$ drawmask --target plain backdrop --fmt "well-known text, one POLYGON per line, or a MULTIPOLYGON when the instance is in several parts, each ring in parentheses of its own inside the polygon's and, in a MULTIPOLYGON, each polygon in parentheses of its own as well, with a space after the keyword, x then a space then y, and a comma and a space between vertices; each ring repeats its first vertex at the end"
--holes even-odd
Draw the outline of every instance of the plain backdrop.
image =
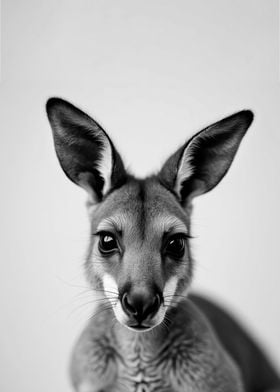
POLYGON ((121 0, 90 1, 50 0, 7 0, 2 3, 2 71, 0 89, 1 235, 0 322, 0 390, 4 392, 39 392, 70 391, 67 373, 68 360, 73 343, 91 314, 92 309, 82 268, 89 232, 89 227, 84 204, 87 195, 65 177, 55 156, 51 134, 44 108, 46 99, 51 96, 64 97, 91 114, 108 131, 130 169, 140 176, 158 169, 169 154, 195 132, 214 121, 241 109, 250 108, 255 112, 255 121, 244 140, 229 173, 215 190, 196 200, 193 221, 194 240, 192 246, 196 264, 195 288, 226 305, 260 341, 280 370, 280 242, 279 235, 280 213, 279 47, 278 2, 273 0, 168 0, 137 1, 121 0))

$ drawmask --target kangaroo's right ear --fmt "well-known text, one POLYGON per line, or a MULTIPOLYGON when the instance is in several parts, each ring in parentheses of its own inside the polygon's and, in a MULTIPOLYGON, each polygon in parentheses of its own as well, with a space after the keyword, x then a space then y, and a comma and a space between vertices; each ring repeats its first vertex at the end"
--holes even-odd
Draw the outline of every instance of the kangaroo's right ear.
POLYGON ((248 110, 244 110, 221 120, 197 133, 172 155, 163 166, 159 174, 160 181, 169 189, 176 194, 182 205, 188 205, 194 197, 207 192, 214 188, 221 180, 227 172, 231 164, 238 149, 242 139, 253 120, 253 113, 248 110))
POLYGON ((47 101, 46 109, 53 133, 55 147, 58 158, 62 168, 68 177, 75 183, 79 185, 88 191, 92 204, 101 201, 104 195, 112 188, 122 185, 126 179, 126 172, 122 161, 112 142, 101 126, 86 114, 71 104, 59 98, 52 98, 47 101))

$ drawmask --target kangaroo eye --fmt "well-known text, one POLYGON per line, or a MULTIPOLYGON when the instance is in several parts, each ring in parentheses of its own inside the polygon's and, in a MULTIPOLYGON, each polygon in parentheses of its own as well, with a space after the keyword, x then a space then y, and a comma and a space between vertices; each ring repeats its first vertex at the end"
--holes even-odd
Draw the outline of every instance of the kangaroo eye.
POLYGON ((185 238, 181 236, 173 236, 172 238, 168 240, 165 250, 167 254, 176 259, 179 259, 183 257, 184 256, 185 248, 185 238))
POLYGON ((118 250, 118 246, 117 241, 113 235, 109 233, 100 233, 100 237, 98 246, 100 253, 108 255, 109 254, 114 252, 118 250))

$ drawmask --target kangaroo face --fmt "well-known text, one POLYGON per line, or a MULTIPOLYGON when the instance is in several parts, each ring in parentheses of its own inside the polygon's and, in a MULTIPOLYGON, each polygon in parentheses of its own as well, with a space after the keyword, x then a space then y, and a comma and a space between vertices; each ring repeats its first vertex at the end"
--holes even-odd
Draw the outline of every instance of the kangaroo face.
POLYGON ((214 188, 224 176, 229 168, 241 141, 253 118, 251 111, 242 111, 224 119, 204 129, 192 137, 167 160, 158 174, 143 180, 136 179, 125 170, 123 162, 109 137, 99 124, 71 104, 58 98, 51 98, 47 104, 47 111, 53 132, 56 152, 63 170, 72 181, 86 189, 89 195, 88 206, 91 223, 91 232, 89 249, 85 265, 87 278, 93 289, 104 294, 111 306, 118 321, 127 327, 136 331, 146 331, 160 324, 167 318, 166 313, 187 295, 192 276, 192 261, 189 248, 191 203, 193 198, 214 188))
POLYGON ((162 322, 168 307, 185 293, 191 279, 192 269, 188 240, 190 235, 189 230, 189 217, 176 199, 174 195, 160 184, 155 177, 144 181, 139 181, 132 179, 125 185, 108 196, 93 213, 91 226, 92 236, 88 258, 86 263, 88 273, 92 280, 93 286, 103 290, 112 305, 117 320, 123 324, 136 330, 143 330, 151 328, 162 322))

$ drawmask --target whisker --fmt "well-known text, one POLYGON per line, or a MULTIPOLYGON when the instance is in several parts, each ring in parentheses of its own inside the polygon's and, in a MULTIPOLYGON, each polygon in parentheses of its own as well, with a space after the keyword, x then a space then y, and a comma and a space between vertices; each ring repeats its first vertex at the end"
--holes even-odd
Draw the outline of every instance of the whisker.
POLYGON ((166 301, 165 301, 164 305, 168 305, 167 306, 171 305, 175 304, 173 305, 177 305, 181 304, 181 301, 168 301, 170 302, 166 301))
POLYGON ((104 308, 98 312, 92 315, 87 321, 91 320, 98 315, 106 311, 112 310, 112 307, 110 306, 106 306, 108 307, 104 308))
POLYGON ((93 302, 91 301, 87 302, 86 302, 80 305, 75 307, 69 314, 68 317, 74 316, 73 315, 73 314, 82 309, 86 306, 93 305, 93 302))
POLYGON ((93 299, 93 302, 105 301, 105 300, 109 301, 112 300, 116 300, 117 302, 118 298, 119 297, 114 296, 116 297, 108 297, 93 299))
POLYGON ((169 325, 167 324, 166 317, 165 317, 160 325, 165 328, 168 333, 169 331, 169 325))
POLYGON ((77 306, 70 312, 69 317, 73 315, 73 313, 78 312, 76 311, 80 310, 86 306, 92 305, 92 306, 96 304, 101 305, 108 303, 110 307, 111 306, 116 306, 118 299, 118 297, 114 296, 115 297, 111 296, 112 297, 97 298, 93 298, 89 301, 83 303, 77 306))
POLYGON ((178 309, 178 306, 177 305, 169 304, 167 305, 163 305, 164 308, 173 309, 178 309))
POLYGON ((62 281, 65 284, 71 287, 73 287, 85 289, 85 291, 89 291, 104 292, 102 293, 106 292, 111 293, 115 295, 119 295, 119 293, 107 290, 101 289, 97 289, 89 286, 85 286, 74 284, 72 284, 64 280, 59 277, 57 278, 62 281))
POLYGON ((84 286, 70 283, 59 277, 57 277, 61 282, 71 287, 81 288, 86 289, 93 289, 90 287, 84 286))

